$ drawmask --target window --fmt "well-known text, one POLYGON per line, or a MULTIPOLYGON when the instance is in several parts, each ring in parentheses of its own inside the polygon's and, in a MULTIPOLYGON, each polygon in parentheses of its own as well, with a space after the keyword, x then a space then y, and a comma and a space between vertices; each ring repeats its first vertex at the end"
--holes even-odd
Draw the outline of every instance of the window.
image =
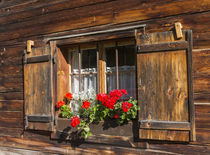
POLYGON ((84 44, 73 45, 69 46, 64 49, 60 49, 68 52, 69 57, 70 83, 70 92, 74 93, 85 92, 89 90, 93 90, 97 93, 108 93, 115 89, 125 89, 128 91, 128 95, 136 98, 136 64, 135 59, 136 61, 135 52, 135 43, 134 39, 125 39, 123 40, 118 40, 97 42, 84 44), (100 91, 104 89, 106 91, 100 91))
MULTIPOLYGON (((80 35, 74 39, 75 35, 68 36, 65 41, 59 37, 53 39, 61 39, 58 41, 51 41, 46 46, 34 48, 31 53, 25 52, 24 63, 24 95, 25 127, 26 129, 54 131, 66 124, 62 129, 64 130, 70 123, 60 123, 55 112, 55 103, 63 99, 63 94, 69 91, 75 93, 93 88, 97 93, 105 93, 117 88, 122 89, 127 89, 130 96, 136 97, 136 84, 138 87, 138 104, 141 106, 138 117, 138 122, 130 126, 118 127, 112 135, 126 136, 127 132, 131 131, 128 136, 132 136, 132 133, 136 127, 135 136, 143 140, 155 140, 184 142, 195 141, 194 105, 193 101, 192 70, 192 30, 183 31, 183 38, 177 39, 173 31, 159 32, 148 34, 136 34, 136 45, 134 39, 119 39, 110 41, 99 41, 107 39, 107 35, 93 35, 84 37, 80 35), (137 46, 137 54, 135 51, 135 46, 137 46), (81 42, 89 42, 84 44, 81 42), (97 42, 90 42, 92 40, 97 42)), ((125 37, 125 34, 117 33, 109 35, 109 39, 125 37)), ((102 125, 99 134, 111 135, 105 131, 102 125)))

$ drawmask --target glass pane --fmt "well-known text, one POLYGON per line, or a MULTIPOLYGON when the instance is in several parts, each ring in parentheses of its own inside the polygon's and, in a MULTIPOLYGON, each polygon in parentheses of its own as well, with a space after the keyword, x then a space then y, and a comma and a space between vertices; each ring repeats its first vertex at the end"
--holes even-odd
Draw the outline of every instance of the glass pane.
POLYGON ((128 93, 128 95, 134 97, 132 98, 136 98, 136 71, 135 63, 136 59, 135 52, 135 46, 133 45, 129 45, 127 46, 122 46, 118 47, 119 65, 119 89, 126 89, 128 93))
POLYGON ((136 62, 135 55, 136 55, 135 52, 135 46, 133 45, 130 45, 126 46, 119 46, 118 48, 119 66, 135 66, 135 60, 136 62))
POLYGON ((71 89, 72 93, 78 93, 79 91, 79 75, 74 75, 72 76, 71 77, 71 89))
POLYGON ((71 62, 70 60, 71 64, 71 73, 77 73, 78 75, 79 71, 79 53, 75 51, 76 52, 72 52, 70 53, 71 57, 71 62))
POLYGON ((83 69, 87 69, 87 70, 91 68, 97 68, 97 58, 96 49, 90 49, 86 50, 82 50, 82 54, 81 58, 82 56, 82 61, 81 68, 83 69))
POLYGON ((117 85, 116 87, 116 60, 115 47, 107 47, 109 48, 105 48, 106 54, 106 77, 107 93, 108 93, 115 89, 116 89, 117 85))
POLYGON ((97 81, 96 83, 97 79, 96 81, 97 78, 97 75, 95 74, 90 74, 88 75, 81 75, 81 91, 84 91, 85 92, 93 89, 96 93, 97 81))
POLYGON ((117 88, 116 83, 116 73, 114 72, 112 73, 110 73, 106 74, 106 79, 107 89, 107 93, 109 93, 113 90, 117 88))
POLYGON ((115 51, 115 47, 108 47, 110 48, 105 48, 106 54, 106 67, 114 67, 115 69, 116 63, 116 58, 115 51))

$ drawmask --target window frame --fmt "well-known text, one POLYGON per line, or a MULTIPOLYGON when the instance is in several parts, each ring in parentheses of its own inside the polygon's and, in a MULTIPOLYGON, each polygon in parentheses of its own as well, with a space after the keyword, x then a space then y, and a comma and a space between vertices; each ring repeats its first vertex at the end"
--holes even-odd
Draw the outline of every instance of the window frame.
MULTIPOLYGON (((81 76, 84 75, 92 75, 90 74, 96 75, 96 93, 106 93, 108 92, 107 81, 107 75, 109 74, 115 74, 116 79, 116 86, 115 90, 120 88, 120 73, 124 71, 119 71, 119 49, 120 47, 133 46, 135 50, 136 45, 134 37, 129 37, 127 38, 122 38, 118 39, 101 41, 95 42, 88 42, 79 44, 75 44, 67 46, 65 46, 66 50, 67 53, 68 51, 69 57, 68 59, 69 63, 69 79, 70 87, 69 89, 72 93, 72 79, 74 75, 78 75, 79 79, 79 91, 82 91, 81 85, 82 81, 81 76), (96 72, 92 72, 82 73, 82 52, 86 50, 90 50, 92 49, 96 51, 96 72), (115 59, 114 63, 115 63, 114 69, 115 67, 115 71, 112 73, 112 71, 107 71, 106 48, 110 48, 114 48, 115 59), (72 54, 73 52, 77 52, 78 54, 76 58, 77 59, 77 67, 78 73, 73 73, 72 71, 72 67, 73 65, 71 60, 72 58, 72 54)), ((134 64, 135 68, 133 71, 135 72, 135 77, 133 78, 136 78, 136 61, 134 64)), ((132 58, 135 60, 136 59, 136 55, 132 58)), ((136 88, 136 84, 134 87, 136 88)), ((125 51, 128 52, 130 51, 125 51)), ((137 95, 136 93, 135 96, 137 95)))

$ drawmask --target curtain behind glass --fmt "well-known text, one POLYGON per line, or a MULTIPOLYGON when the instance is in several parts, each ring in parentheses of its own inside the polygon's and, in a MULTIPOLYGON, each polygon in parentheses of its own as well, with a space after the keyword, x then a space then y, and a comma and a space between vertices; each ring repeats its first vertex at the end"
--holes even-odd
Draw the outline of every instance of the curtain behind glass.
POLYGON ((85 92, 91 89, 95 90, 96 93, 97 83, 97 63, 96 50, 94 49, 89 49, 87 50, 82 50, 81 55, 81 73, 80 77, 81 81, 79 83, 79 53, 77 52, 72 52, 71 55, 71 74, 73 74, 71 77, 71 82, 72 80, 71 86, 71 90, 73 94, 78 93, 82 91, 85 92), (81 90, 79 90, 79 89, 79 84, 81 88, 81 90), (75 74, 77 75, 74 75, 75 74))
MULTIPOLYGON (((126 46, 121 46, 117 47, 118 49, 118 59, 119 79, 119 89, 126 89, 128 93, 128 95, 134 98, 136 98, 136 70, 135 63, 136 65, 135 46, 133 45, 128 45, 126 46)), ((116 56, 115 47, 110 47, 105 49, 106 51, 106 73, 107 91, 108 93, 117 88, 116 84, 117 82, 116 75, 116 56)))

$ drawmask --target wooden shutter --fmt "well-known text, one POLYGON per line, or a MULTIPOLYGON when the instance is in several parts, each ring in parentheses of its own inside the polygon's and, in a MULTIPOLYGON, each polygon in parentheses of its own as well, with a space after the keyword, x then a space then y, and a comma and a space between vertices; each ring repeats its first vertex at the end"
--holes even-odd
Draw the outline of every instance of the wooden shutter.
POLYGON ((54 126, 54 115, 53 92, 53 53, 49 45, 44 47, 34 48, 33 47, 32 52, 28 53, 25 53, 24 66, 24 89, 25 123, 25 128, 28 129, 41 130, 52 131, 54 126))
POLYGON ((154 33, 137 36, 137 77, 138 97, 138 101, 140 106, 139 117, 139 139, 154 140, 179 141, 187 142, 195 140, 194 112, 192 82, 192 31, 183 31, 183 38, 178 40, 172 31, 168 31, 166 32, 154 33))

